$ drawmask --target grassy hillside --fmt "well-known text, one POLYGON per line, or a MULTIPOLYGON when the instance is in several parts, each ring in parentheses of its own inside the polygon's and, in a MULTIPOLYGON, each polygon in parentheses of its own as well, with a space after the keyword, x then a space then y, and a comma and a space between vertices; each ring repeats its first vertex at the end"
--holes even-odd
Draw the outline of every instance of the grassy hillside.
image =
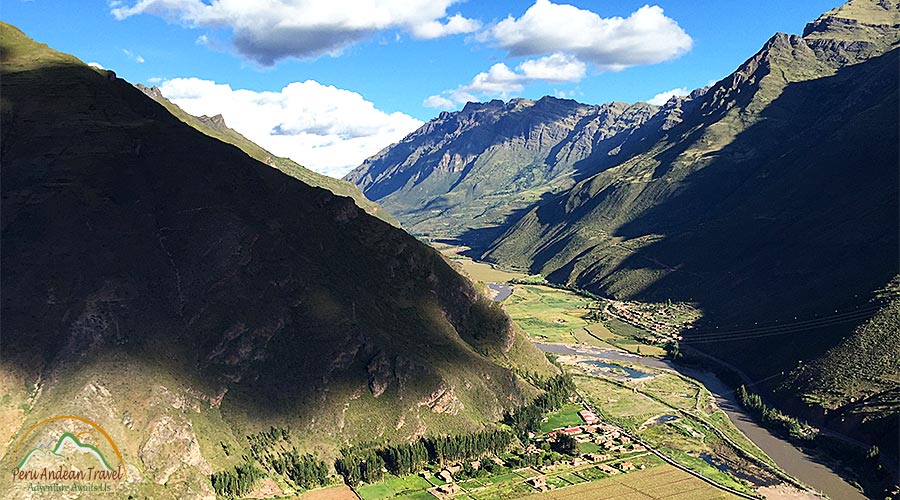
MULTIPOLYGON (((0 348, 0 463, 10 471, 13 443, 31 425, 53 415, 79 415, 102 424, 119 445, 133 483, 120 485, 122 494, 183 497, 210 496, 208 474, 234 466, 249 449, 248 437, 274 426, 290 430, 290 445, 328 459, 342 446, 363 441, 403 440, 429 433, 467 432, 493 425, 505 411, 535 397, 537 390, 508 369, 528 362, 530 372, 553 373, 556 369, 515 331, 508 318, 436 252, 400 230, 365 213, 349 199, 306 184, 186 124, 130 84, 34 42, 13 26, 0 24, 2 146, 0 152, 2 182, 2 344, 0 348)), ((6 474, 0 480, 6 492, 11 478, 6 474)))
MULTIPOLYGON (((617 298, 697 302, 707 318, 690 339, 694 344, 742 368, 754 379, 777 385, 778 374, 823 356, 868 318, 856 308, 873 313, 869 298, 898 272, 898 141, 898 26, 883 19, 896 18, 898 2, 856 1, 826 14, 808 26, 803 37, 778 34, 734 73, 711 87, 696 108, 682 116, 682 122, 643 152, 578 184, 570 190, 533 207, 484 254, 484 258, 617 298)), ((824 384, 841 376, 821 378, 824 384)), ((895 411, 883 405, 885 415, 895 411)))
MULTIPOLYGON (((833 425, 844 429, 865 428, 871 441, 878 441, 879 435, 891 435, 900 425, 900 359, 897 355, 900 350, 900 300, 898 295, 899 276, 887 287, 878 293, 880 306, 873 316, 856 328, 851 335, 820 358, 793 370, 781 389, 792 394, 800 394, 804 402, 814 407, 825 409, 823 419, 833 425)), ((893 456, 897 454, 896 442, 884 441, 885 450, 893 456)))

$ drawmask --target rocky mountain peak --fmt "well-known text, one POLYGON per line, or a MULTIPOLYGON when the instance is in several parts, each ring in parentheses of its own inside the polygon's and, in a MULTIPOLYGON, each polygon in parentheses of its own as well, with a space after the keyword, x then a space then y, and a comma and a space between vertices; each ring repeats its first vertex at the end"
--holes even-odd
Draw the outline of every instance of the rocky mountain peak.
POLYGON ((143 93, 156 100, 160 100, 165 99, 162 93, 160 88, 156 86, 148 87, 140 83, 134 85, 137 89, 143 92, 143 93))
POLYGON ((896 47, 900 40, 898 36, 900 25, 900 3, 896 0, 852 0, 825 13, 813 22, 807 24, 803 32, 803 38, 819 57, 835 67, 840 67, 861 62, 884 53, 896 47))
POLYGON ((224 118, 222 114, 217 114, 211 117, 204 115, 198 117, 200 121, 209 125, 214 128, 222 130, 229 128, 226 123, 224 118))

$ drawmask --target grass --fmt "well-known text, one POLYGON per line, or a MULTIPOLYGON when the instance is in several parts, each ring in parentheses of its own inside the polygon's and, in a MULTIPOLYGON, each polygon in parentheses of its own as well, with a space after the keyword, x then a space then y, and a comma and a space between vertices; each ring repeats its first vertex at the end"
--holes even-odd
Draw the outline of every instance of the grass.
MULTIPOLYGON (((573 335, 578 343, 589 345, 595 347, 607 349, 615 349, 615 345, 606 341, 599 339, 591 333, 593 326, 598 326, 603 327, 603 324, 597 324, 581 329, 573 330, 573 335)), ((611 333, 607 336, 614 338, 611 333)))
MULTIPOLYGON (((716 488, 667 464, 639 471, 602 478, 597 480, 547 492, 534 494, 524 498, 531 500, 644 500, 648 498, 690 500, 727 500, 740 498, 716 488)), ((580 473, 592 474, 586 469, 580 473)))
POLYGON ((426 491, 418 491, 400 495, 392 498, 398 500, 436 500, 437 497, 426 491))
POLYGON ((388 475, 383 482, 372 484, 366 484, 356 489, 357 492, 363 500, 402 499, 411 499, 421 500, 434 498, 435 497, 426 491, 432 485, 419 475, 409 475, 400 477, 388 475))
POLYGON ((520 285, 514 287, 513 295, 503 303, 510 316, 533 340, 550 343, 576 344, 580 343, 602 348, 620 348, 632 353, 657 357, 661 357, 666 354, 664 349, 638 341, 653 335, 648 332, 613 317, 601 323, 586 319, 589 312, 598 310, 600 305, 595 301, 576 294, 570 291, 538 285, 520 285))
POLYGON ((587 442, 585 443, 579 443, 578 448, 579 452, 584 453, 599 453, 602 449, 600 446, 592 442, 587 442))
POLYGON ((737 459, 738 452, 719 434, 723 435, 747 453, 774 467, 774 462, 745 437, 716 407, 709 404, 709 393, 701 386, 677 375, 663 372, 648 381, 632 382, 624 384, 593 377, 577 376, 575 380, 580 390, 591 400, 602 417, 638 434, 642 439, 655 447, 674 451, 666 455, 718 482, 737 488, 746 488, 742 483, 729 474, 718 469, 697 456, 703 452, 729 461, 737 459), (650 420, 661 415, 675 415, 677 419, 663 424, 650 420))
POLYGON ((700 386, 674 375, 664 374, 652 378, 642 384, 641 390, 648 394, 660 399, 666 403, 676 408, 690 410, 696 409, 697 403, 697 397, 701 390, 700 386))
POLYGON ((528 333, 532 339, 552 343, 578 343, 576 333, 592 324, 583 318, 590 306, 596 302, 567 291, 536 285, 516 285, 512 296, 505 301, 504 306, 511 318, 528 333))
POLYGON ((470 249, 467 247, 453 246, 441 243, 432 242, 431 245, 453 261, 457 268, 470 277, 474 281, 503 283, 513 279, 525 279, 529 275, 517 272, 499 269, 488 263, 475 261, 468 257, 462 255, 460 253, 470 249))
POLYGON ((687 453, 683 451, 670 448, 663 448, 662 451, 668 456, 682 464, 721 484, 725 485, 740 491, 750 492, 753 491, 743 483, 736 480, 730 475, 711 465, 701 458, 687 453))
POLYGON ((578 413, 585 408, 578 404, 568 404, 558 411, 548 416, 548 421, 541 424, 541 432, 547 433, 555 429, 583 424, 584 422, 578 413))
POLYGON ((393 493, 390 487, 385 483, 377 483, 373 484, 366 484, 356 489, 357 492, 363 500, 378 500, 391 497, 393 493))
POLYGON ((503 500, 525 496, 535 491, 531 487, 522 482, 521 478, 511 481, 494 483, 469 493, 470 497, 479 500, 503 500))
POLYGON ((575 376, 576 385, 601 414, 601 418, 620 425, 626 429, 633 430, 650 418, 655 416, 669 413, 671 410, 667 407, 642 394, 605 380, 593 377, 575 376))

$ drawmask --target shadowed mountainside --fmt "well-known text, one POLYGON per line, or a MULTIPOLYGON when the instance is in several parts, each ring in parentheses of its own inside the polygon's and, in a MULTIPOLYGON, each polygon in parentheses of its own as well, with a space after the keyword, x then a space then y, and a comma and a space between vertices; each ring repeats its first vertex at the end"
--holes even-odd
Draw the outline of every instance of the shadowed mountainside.
POLYGON ((380 206, 367 198, 351 183, 314 172, 298 164, 289 158, 277 157, 251 141, 227 125, 222 115, 196 117, 186 112, 163 96, 159 88, 135 84, 137 88, 162 105, 172 114, 189 125, 205 134, 237 147, 252 157, 282 171, 295 178, 309 185, 326 189, 339 196, 351 197, 359 207, 368 213, 397 226, 397 220, 380 206))
POLYGON ((101 423, 120 445, 131 477, 140 479, 127 490, 146 495, 166 494, 178 497, 211 496, 206 474, 237 463, 247 434, 278 425, 296 430, 297 446, 333 457, 338 446, 359 441, 401 440, 438 430, 451 433, 481 429, 538 392, 508 369, 519 365, 549 375, 555 368, 514 329, 506 315, 434 251, 397 228, 366 214, 349 199, 308 185, 186 125, 129 83, 31 40, 13 26, 1 24, 2 112, 2 331, 0 382, 0 455, 11 470, 10 443, 25 427, 52 415, 80 415, 101 423))

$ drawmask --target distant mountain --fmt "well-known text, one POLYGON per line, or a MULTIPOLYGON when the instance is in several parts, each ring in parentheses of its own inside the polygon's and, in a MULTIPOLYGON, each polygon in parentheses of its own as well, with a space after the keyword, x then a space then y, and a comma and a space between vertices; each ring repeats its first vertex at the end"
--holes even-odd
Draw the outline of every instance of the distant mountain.
POLYGON ((853 0, 808 24, 802 36, 778 33, 731 75, 685 99, 674 99, 659 110, 643 104, 590 107, 553 99, 469 105, 460 113, 444 114, 398 144, 373 157, 348 177, 418 234, 451 238, 477 249, 481 259, 529 271, 613 297, 696 302, 704 311, 706 320, 691 339, 694 345, 740 367, 772 390, 784 381, 778 402, 807 417, 845 429, 897 453, 897 440, 884 440, 884 435, 896 435, 900 405, 896 396, 900 383, 895 355, 887 364, 881 350, 896 345, 882 336, 900 315, 895 302, 872 297, 898 274, 900 258, 900 159, 898 155, 898 49, 900 9, 896 0, 853 0), (866 385, 838 370, 838 358, 853 349, 855 364, 868 366, 879 382, 866 385), (610 133, 593 135, 578 124, 589 123, 612 106, 610 133), (481 117, 485 110, 525 126, 499 128, 481 117), (862 413, 849 411, 860 396, 878 402, 862 413), (536 170, 533 183, 516 183, 518 178, 536 170), (553 140, 538 141, 552 122, 553 140), (474 123, 465 133, 455 133, 460 123, 474 123), (474 217, 485 206, 485 223, 474 217), (799 371, 801 362, 816 367, 799 371), (855 331, 866 340, 849 338, 855 331))
POLYGON ((382 204, 412 233, 433 238, 455 239, 465 234, 467 243, 473 243, 472 229, 488 229, 482 239, 494 235, 489 229, 504 223, 511 214, 550 194, 569 188, 578 180, 617 163, 647 140, 663 132, 678 122, 683 107, 692 97, 675 99, 662 109, 646 103, 628 104, 616 102, 593 107, 570 100, 545 97, 537 101, 514 99, 506 103, 496 100, 483 104, 469 103, 459 112, 442 114, 402 140, 369 159, 345 177, 362 189, 366 196, 382 204))
MULTIPOLYGON (((192 128, 127 82, 31 40, 15 27, 0 23, 0 129, 2 312, 0 355, 0 451, 4 470, 12 470, 12 440, 43 418, 73 414, 101 424, 121 449, 130 483, 120 485, 119 494, 181 498, 214 497, 207 475, 239 463, 248 449, 247 436, 274 426, 293 430, 293 444, 327 459, 342 445, 482 429, 539 392, 510 369, 521 366, 550 375, 556 368, 515 330, 506 315, 434 251, 401 230, 366 214, 350 199, 308 185, 192 128)), ((10 474, 2 474, 0 488, 11 492, 10 474)), ((218 119, 201 119, 209 127, 224 127, 218 119)))
POLYGON ((398 225, 398 221, 379 205, 366 198, 354 184, 314 172, 298 164, 289 158, 277 157, 251 141, 227 125, 222 115, 208 116, 204 115, 199 117, 191 115, 166 98, 158 87, 146 87, 140 83, 134 86, 164 106, 171 113, 184 122, 207 135, 236 146, 252 157, 282 171, 295 178, 309 185, 326 189, 337 195, 351 197, 358 206, 373 215, 394 225, 398 225))

